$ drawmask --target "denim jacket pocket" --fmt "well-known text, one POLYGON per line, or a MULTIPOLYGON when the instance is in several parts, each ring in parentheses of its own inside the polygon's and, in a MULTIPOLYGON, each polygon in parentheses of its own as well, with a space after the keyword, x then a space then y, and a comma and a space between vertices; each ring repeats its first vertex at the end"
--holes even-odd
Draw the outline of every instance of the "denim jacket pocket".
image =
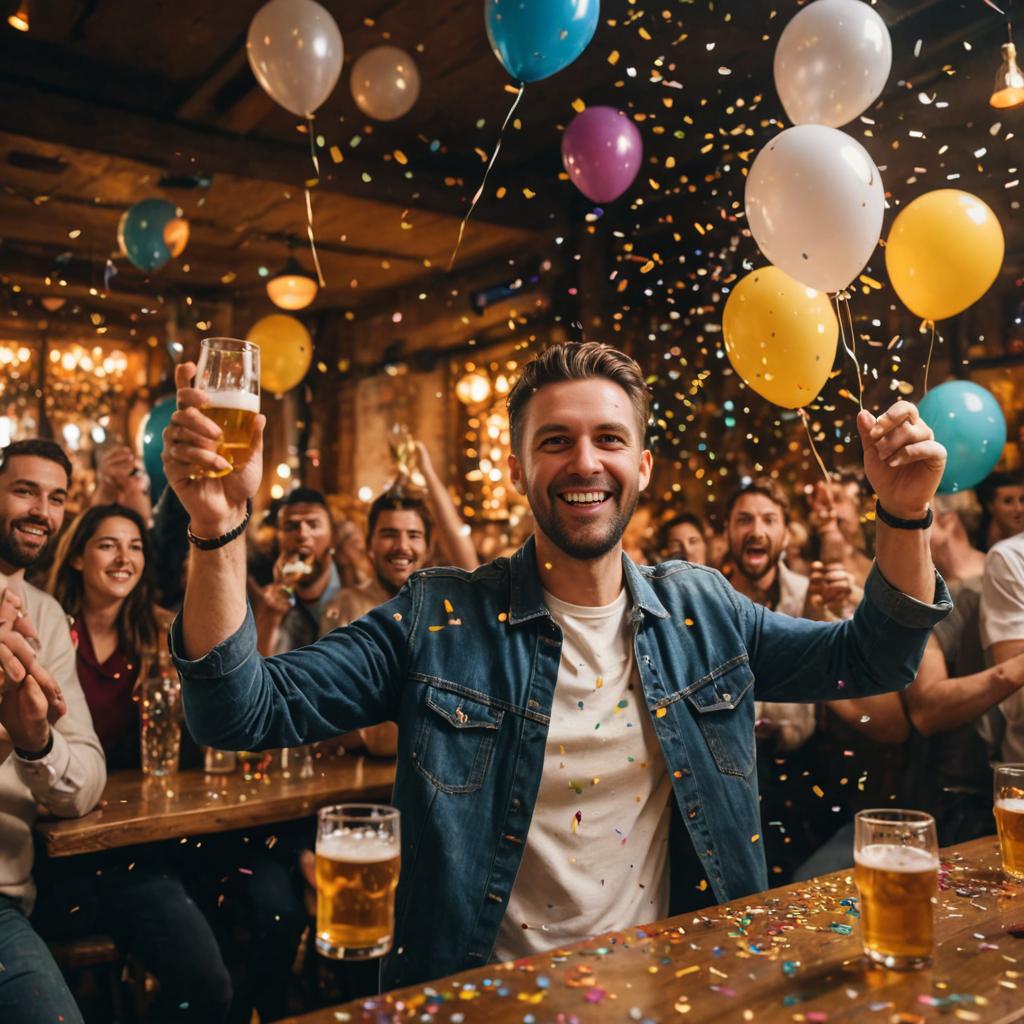
POLYGON ((453 794, 470 793, 480 789, 492 760, 496 738, 505 712, 456 691, 433 685, 426 685, 411 758, 419 772, 442 792, 453 794))
POLYGON ((751 690, 755 678, 745 655, 724 664, 694 683, 685 694, 720 772, 745 777, 749 775, 754 765, 753 715, 743 702, 751 690))

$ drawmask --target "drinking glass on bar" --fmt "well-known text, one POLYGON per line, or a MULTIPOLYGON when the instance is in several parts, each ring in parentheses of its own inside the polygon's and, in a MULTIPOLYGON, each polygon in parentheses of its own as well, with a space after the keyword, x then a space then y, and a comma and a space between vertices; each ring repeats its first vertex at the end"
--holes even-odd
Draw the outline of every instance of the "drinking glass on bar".
POLYGON ((164 776, 176 773, 179 766, 181 731, 180 681, 174 672, 161 669, 142 681, 139 694, 141 729, 141 769, 144 775, 164 776))
POLYGON ((910 810, 882 809, 859 811, 855 818, 855 882, 860 894, 860 911, 865 955, 872 961, 897 970, 916 970, 930 965, 934 946, 933 909, 938 890, 939 857, 935 821, 930 814, 910 810))
POLYGON ((400 834, 399 811, 389 806, 358 804, 327 806, 319 811, 316 853, 317 908, 316 947, 321 954, 332 959, 364 960, 382 956, 391 949, 394 931, 394 901, 400 870, 400 834))
POLYGON ((994 810, 1004 871, 1015 879, 1024 880, 1024 764, 1003 764, 996 766, 994 774, 994 810))
POLYGON ((260 371, 258 346, 249 342, 226 338, 202 339, 194 386, 206 392, 210 403, 202 411, 224 431, 216 452, 231 464, 230 469, 220 471, 204 469, 197 472, 197 476, 220 477, 229 474, 237 463, 244 463, 250 454, 253 422, 260 409, 259 383, 260 371))

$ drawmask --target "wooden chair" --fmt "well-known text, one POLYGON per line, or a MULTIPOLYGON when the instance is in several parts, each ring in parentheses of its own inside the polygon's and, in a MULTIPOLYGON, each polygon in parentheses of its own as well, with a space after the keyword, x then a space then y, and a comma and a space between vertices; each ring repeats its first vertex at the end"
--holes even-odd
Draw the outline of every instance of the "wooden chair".
POLYGON ((112 938, 105 935, 93 935, 67 941, 52 942, 48 944, 55 961, 68 980, 69 985, 87 1020, 115 1024, 134 1024, 138 1019, 136 995, 126 999, 125 987, 134 993, 134 979, 136 975, 112 938))

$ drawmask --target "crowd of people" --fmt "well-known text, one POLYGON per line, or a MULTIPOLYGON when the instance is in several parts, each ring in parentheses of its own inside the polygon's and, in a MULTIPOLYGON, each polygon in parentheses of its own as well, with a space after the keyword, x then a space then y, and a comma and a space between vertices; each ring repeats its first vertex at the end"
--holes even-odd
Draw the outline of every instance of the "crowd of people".
MULTIPOLYGON (((164 441, 170 485, 152 508, 144 471, 128 448, 104 453, 87 507, 66 522, 73 464, 52 440, 17 440, 0 454, 0 1018, 21 1024, 82 1018, 46 943, 101 930, 155 978, 154 1020, 270 1021, 287 1013, 290 976, 308 933, 313 841, 305 825, 277 831, 273 845, 223 835, 191 854, 159 845, 78 859, 59 867, 33 856, 32 826, 39 805, 55 816, 81 816, 97 805, 109 771, 139 768, 139 685, 152 674, 178 669, 197 709, 188 722, 199 742, 229 750, 331 743, 339 749, 400 758, 395 797, 416 862, 404 865, 400 902, 420 895, 382 975, 388 988, 499 957, 517 957, 609 927, 631 924, 851 865, 853 813, 886 804, 932 812, 943 846, 993 832, 991 763, 1024 758, 1024 480, 995 473, 973 495, 935 496, 937 454, 902 454, 931 440, 907 403, 860 424, 867 470, 790 492, 771 477, 749 480, 729 498, 717 531, 693 508, 663 508, 651 536, 630 537, 627 527, 651 468, 643 443, 644 387, 629 360, 600 345, 556 346, 510 395, 513 483, 532 505, 535 533, 525 546, 487 567, 425 447, 417 445, 422 487, 404 477, 371 504, 365 526, 335 517, 329 497, 300 485, 236 533, 261 453, 224 483, 190 481, 196 450, 210 450, 186 365, 179 369, 179 409, 164 441), (207 696, 211 650, 256 650, 267 660, 226 657, 225 686, 266 687, 272 711, 258 736, 207 696), (562 757, 576 777, 637 790, 633 816, 595 797, 583 813, 562 757), (622 871, 565 866, 565 821, 609 833, 580 860, 593 868, 618 855, 622 871), (304 680, 305 718, 286 707, 302 655, 272 657, 300 649, 321 652, 333 672, 304 680), (607 746, 583 711, 614 699, 610 713, 638 728, 607 746), (691 776, 711 773, 728 824, 690 790, 691 776), (701 761, 677 738, 689 728, 708 741, 701 761), (445 608, 438 626, 413 649, 421 619, 445 608), (522 622, 544 631, 536 645, 509 627, 522 622), (422 700, 402 678, 427 687, 422 700)), ((377 977, 353 972, 349 996, 376 989, 377 977)), ((182 764, 201 764, 201 749, 186 741, 182 764)))

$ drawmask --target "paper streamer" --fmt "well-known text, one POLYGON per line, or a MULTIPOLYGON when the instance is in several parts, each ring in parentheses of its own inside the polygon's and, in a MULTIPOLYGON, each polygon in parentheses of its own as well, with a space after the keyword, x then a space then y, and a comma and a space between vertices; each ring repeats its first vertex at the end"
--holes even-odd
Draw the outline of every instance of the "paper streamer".
POLYGON ((858 386, 858 407, 863 410, 863 398, 864 388, 860 365, 856 350, 856 336, 850 306, 848 293, 842 292, 833 295, 839 325, 841 342, 844 350, 854 365, 856 373, 858 386), (849 327, 849 341, 843 317, 844 307, 849 327))
MULTIPOLYGON (((307 222, 307 233, 311 249, 312 257, 318 280, 319 285, 322 289, 326 283, 321 268, 316 247, 314 234, 310 184, 308 182, 304 187, 307 222)), ((314 187, 320 181, 320 167, 315 145, 314 119, 311 115, 307 120, 307 130, 309 138, 311 158, 315 173, 314 187)))
POLYGON ((453 269, 465 232, 469 220, 477 204, 484 192, 489 174, 495 163, 500 151, 503 137, 509 123, 523 96, 525 89, 525 83, 520 83, 519 90, 506 117, 499 134, 496 146, 488 164, 481 184, 474 196, 468 210, 461 223, 457 241, 447 268, 449 272, 453 269))

